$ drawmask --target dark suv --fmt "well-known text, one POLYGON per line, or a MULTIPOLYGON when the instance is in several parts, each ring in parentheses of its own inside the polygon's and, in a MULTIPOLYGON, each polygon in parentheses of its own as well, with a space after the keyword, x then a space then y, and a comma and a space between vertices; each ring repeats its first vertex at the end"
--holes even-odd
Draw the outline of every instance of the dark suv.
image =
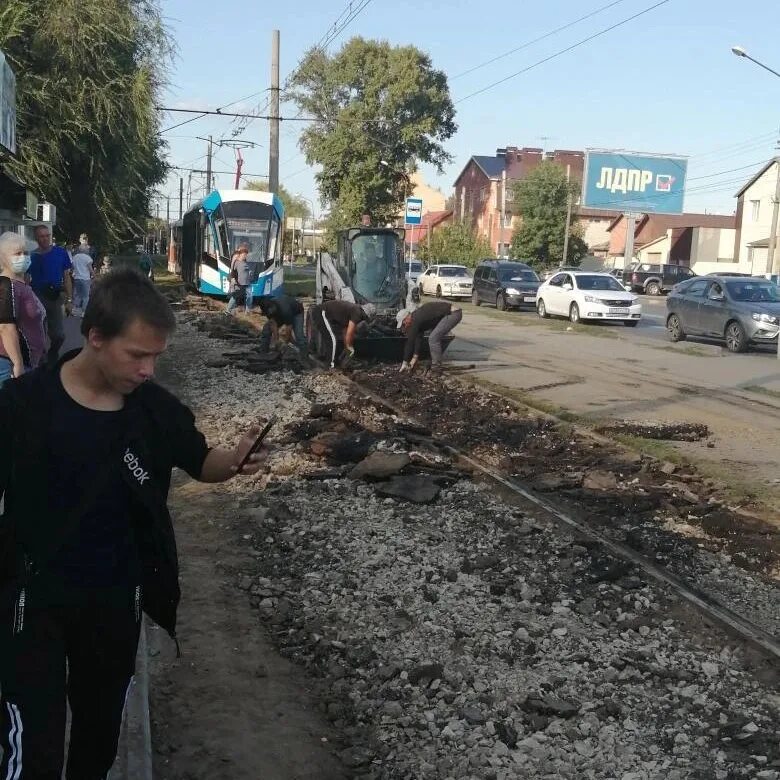
POLYGON ((651 295, 659 295, 670 290, 677 284, 688 280, 696 275, 687 267, 679 265, 640 263, 632 267, 630 275, 625 282, 630 284, 633 292, 641 292, 651 295))
POLYGON ((540 282, 538 275, 529 265, 519 262, 492 260, 484 260, 479 265, 474 274, 472 293, 472 301, 477 307, 483 303, 493 304, 500 310, 524 307, 535 308, 536 295, 540 282))

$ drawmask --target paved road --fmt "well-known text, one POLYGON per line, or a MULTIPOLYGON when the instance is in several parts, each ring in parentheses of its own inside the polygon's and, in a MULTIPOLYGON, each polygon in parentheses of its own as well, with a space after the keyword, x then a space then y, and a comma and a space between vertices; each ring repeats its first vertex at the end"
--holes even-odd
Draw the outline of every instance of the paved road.
POLYGON ((679 445, 684 453, 708 461, 746 481, 757 481, 769 487, 777 477, 776 454, 780 446, 780 363, 773 352, 734 355, 715 344, 685 342, 673 345, 664 334, 663 299, 649 303, 645 323, 634 329, 612 324, 573 329, 563 320, 539 320, 535 313, 507 312, 464 304, 464 320, 455 332, 457 337, 447 353, 453 363, 481 380, 508 387, 592 421, 627 420, 705 423, 714 434, 708 443, 679 445))

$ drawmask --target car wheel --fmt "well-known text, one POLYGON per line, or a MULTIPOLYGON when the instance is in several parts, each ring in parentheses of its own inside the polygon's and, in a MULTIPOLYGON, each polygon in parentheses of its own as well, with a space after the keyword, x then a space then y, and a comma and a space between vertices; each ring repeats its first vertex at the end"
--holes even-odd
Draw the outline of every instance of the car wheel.
POLYGON ((638 324, 638 320, 627 320, 623 322, 626 327, 636 327, 638 324))
POLYGON ((648 295, 657 296, 661 294, 661 290, 660 285, 656 282, 650 282, 646 288, 646 292, 648 295))
POLYGON ((473 305, 478 306, 482 305, 477 291, 473 289, 472 294, 472 301, 473 305))
POLYGON ((675 314, 671 314, 667 320, 667 328, 671 341, 674 342, 685 340, 686 336, 679 317, 675 314))
POLYGON ((505 295, 503 293, 499 293, 496 299, 496 308, 501 311, 506 311, 508 307, 507 308, 507 303, 505 295))
POLYGON ((739 322, 735 321, 731 321, 726 325, 725 334, 726 345, 730 352, 739 353, 743 352, 748 348, 747 339, 745 331, 739 322))
POLYGON ((442 296, 442 289, 440 285, 437 285, 436 290, 436 296, 437 298, 441 298, 442 296))
POLYGON ((576 303, 572 303, 570 309, 569 317, 570 321, 574 324, 578 324, 581 320, 579 307, 576 303))
POLYGON ((539 299, 537 303, 537 313, 540 318, 549 318, 549 313, 547 312, 545 303, 543 299, 539 299))

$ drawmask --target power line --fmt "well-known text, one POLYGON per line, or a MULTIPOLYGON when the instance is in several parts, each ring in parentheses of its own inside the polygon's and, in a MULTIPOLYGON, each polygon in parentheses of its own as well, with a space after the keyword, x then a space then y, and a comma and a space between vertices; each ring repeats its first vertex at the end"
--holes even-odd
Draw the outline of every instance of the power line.
POLYGON ((599 14, 619 4, 626 2, 626 0, 613 0, 613 1, 573 21, 552 30, 517 47, 503 53, 450 77, 450 80, 455 80, 485 67, 531 46, 570 28, 599 14))
POLYGON ((626 24, 637 19, 672 1, 670 0, 660 0, 660 1, 625 19, 599 31, 526 67, 518 71, 492 83, 455 101, 456 105, 476 96, 488 91, 537 67, 561 56, 626 24))
MULTIPOLYGON (((205 116, 211 112, 202 112, 199 116, 191 118, 182 122, 164 129, 160 131, 160 135, 177 128, 194 121, 205 116)), ((266 90, 260 90, 262 91, 253 93, 243 98, 238 99, 226 104, 217 110, 218 113, 221 112, 221 108, 226 108, 251 98, 261 93, 266 90)), ((164 109, 168 111, 174 111, 177 109, 164 109)), ((192 113, 198 113, 197 111, 192 113)))

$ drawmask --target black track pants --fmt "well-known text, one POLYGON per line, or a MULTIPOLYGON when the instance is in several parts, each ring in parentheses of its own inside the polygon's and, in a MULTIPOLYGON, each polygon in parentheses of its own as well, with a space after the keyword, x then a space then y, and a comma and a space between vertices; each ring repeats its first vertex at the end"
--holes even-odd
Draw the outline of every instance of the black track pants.
POLYGON ((131 604, 124 608, 90 607, 25 610, 20 631, 18 619, 4 611, 0 617, 0 685, 3 691, 0 706, 0 744, 3 749, 0 777, 15 780, 61 780, 63 767, 66 715, 66 695, 71 708, 72 720, 66 777, 70 780, 103 780, 114 763, 127 691, 133 675, 139 634, 140 616, 131 604))

